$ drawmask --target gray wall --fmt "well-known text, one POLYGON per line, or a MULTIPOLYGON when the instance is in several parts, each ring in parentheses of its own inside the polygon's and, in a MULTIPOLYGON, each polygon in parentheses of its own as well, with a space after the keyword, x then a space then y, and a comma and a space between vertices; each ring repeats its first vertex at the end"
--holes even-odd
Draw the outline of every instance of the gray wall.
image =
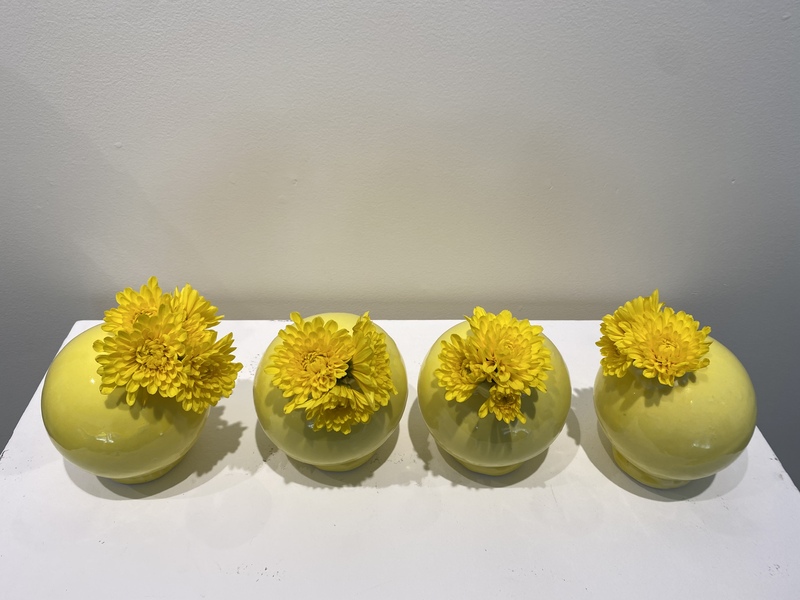
POLYGON ((800 480, 800 443, 793 432, 800 415, 793 369, 800 358, 798 317, 800 182, 800 13, 797 2, 441 2, 176 2, 147 9, 116 3, 70 0, 54 3, 1 2, 0 33, 0 291, 3 394, 0 442, 4 444, 73 320, 101 317, 117 290, 157 274, 167 288, 190 281, 232 318, 286 318, 289 311, 365 310, 377 318, 457 318, 479 303, 494 311, 506 307, 530 319, 599 318, 625 300, 658 287, 668 304, 692 313, 739 356, 752 375, 759 398, 759 425, 796 482, 800 480))

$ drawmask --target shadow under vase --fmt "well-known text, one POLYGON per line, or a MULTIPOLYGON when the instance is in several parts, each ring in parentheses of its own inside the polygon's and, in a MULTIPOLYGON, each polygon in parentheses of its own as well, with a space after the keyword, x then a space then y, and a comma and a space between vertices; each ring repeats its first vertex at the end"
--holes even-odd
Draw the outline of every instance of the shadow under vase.
POLYGON ((396 446, 399 436, 399 429, 395 428, 388 438, 381 446, 371 453, 358 465, 347 470, 323 469, 292 457, 280 449, 272 440, 261 426, 255 428, 256 444, 263 460, 272 470, 283 478, 285 482, 320 488, 358 486, 373 477, 374 473, 386 462, 396 446))
MULTIPOLYGON (((74 483, 89 494, 106 499, 134 499, 158 496, 172 496, 184 493, 212 478, 226 466, 225 458, 235 453, 239 449, 244 431, 246 427, 240 422, 230 423, 223 418, 225 407, 210 407, 210 412, 203 429, 196 443, 173 468, 158 478, 143 483, 123 483, 104 477, 96 476, 72 464, 65 460, 67 474, 74 483)), ((257 465, 242 466, 254 473, 257 465)))

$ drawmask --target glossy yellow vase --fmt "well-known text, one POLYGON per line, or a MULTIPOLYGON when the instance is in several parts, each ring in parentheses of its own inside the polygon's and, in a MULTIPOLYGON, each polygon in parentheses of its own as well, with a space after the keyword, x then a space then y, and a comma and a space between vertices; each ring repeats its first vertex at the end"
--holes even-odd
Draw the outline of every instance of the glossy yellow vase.
MULTIPOLYGON (((398 393, 390 395, 388 404, 377 410, 368 422, 354 425, 348 434, 324 430, 314 431, 312 422, 306 420, 302 409, 285 414, 283 408, 289 400, 272 383, 273 377, 265 372, 275 350, 283 341, 277 336, 265 351, 255 375, 253 391, 255 407, 261 427, 276 446, 291 458, 327 471, 348 471, 363 465, 390 436, 397 427, 404 411, 408 392, 406 370, 396 344, 376 323, 375 328, 384 334, 388 354, 392 380, 398 393)), ((346 328, 351 331, 360 316, 347 313, 324 313, 319 316, 325 321, 334 320, 340 328, 346 328)))
POLYGON ((718 341, 712 341, 707 356, 710 362, 708 366, 685 376, 672 387, 660 384, 656 379, 645 378, 639 369, 631 368, 624 377, 604 376, 601 368, 596 378, 594 390, 594 403, 600 425, 611 443, 615 461, 624 472, 645 485, 665 489, 674 488, 711 475, 731 464, 747 446, 756 426, 756 402, 754 389, 747 373, 737 357, 718 341))
POLYGON ((118 388, 108 396, 101 394, 93 343, 106 335, 98 325, 82 333, 68 343, 54 359, 45 378, 41 406, 44 425, 54 445, 68 461, 96 475, 125 483, 142 483, 164 475, 178 463, 195 443, 208 416, 208 410, 201 414, 185 410, 173 399, 151 396, 143 406, 138 402, 131 407, 126 404, 124 388, 118 388))
POLYGON ((516 420, 509 424, 498 420, 491 414, 483 418, 478 417, 478 410, 488 397, 489 387, 484 381, 464 403, 445 400, 445 389, 439 386, 435 373, 440 365, 441 341, 449 340, 453 333, 465 338, 471 326, 465 321, 444 332, 434 343, 422 365, 418 383, 419 406, 425 422, 440 448, 451 455, 468 469, 482 474, 501 475, 511 472, 547 449, 562 430, 570 408, 571 388, 568 370, 557 348, 544 334, 544 346, 550 350, 553 370, 548 372, 547 393, 532 390, 531 396, 522 395, 522 411, 526 418, 526 424, 516 420))

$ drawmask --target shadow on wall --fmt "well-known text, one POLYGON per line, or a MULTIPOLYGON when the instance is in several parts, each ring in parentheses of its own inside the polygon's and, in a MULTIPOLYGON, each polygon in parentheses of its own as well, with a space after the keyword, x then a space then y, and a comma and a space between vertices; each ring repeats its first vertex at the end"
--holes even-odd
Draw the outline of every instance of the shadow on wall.
POLYGON ((38 91, 12 71, 0 68, 0 87, 3 91, 3 109, 0 113, 0 154, 3 158, 0 231, 0 309, 5 316, 0 327, 3 343, 0 352, 0 376, 5 383, 3 400, 0 404, 0 447, 4 447, 53 356, 75 320, 99 317, 106 307, 87 305, 88 290, 119 289, 118 273, 141 273, 142 282, 153 267, 149 256, 162 256, 167 261, 182 242, 167 234, 156 204, 149 200, 133 179, 114 169, 101 150, 82 134, 76 133, 38 91), (149 246, 147 261, 129 248, 133 242, 149 246), (127 238, 119 229, 119 222, 136 233, 135 241, 127 238), (114 213, 108 212, 109 199, 114 199, 114 213))
MULTIPOLYGON (((780 294, 770 293, 770 283, 747 279, 734 288, 695 302, 693 308, 700 323, 712 325, 712 335, 730 349, 747 369, 756 391, 758 418, 757 424, 796 486, 800 486, 800 448, 795 428, 800 420, 800 405, 797 401, 797 385, 794 374, 800 361, 800 320, 796 317, 797 299, 787 291, 780 294)), ((786 272, 784 282, 798 281, 798 273, 786 272)), ((786 265, 786 270, 793 269, 797 272, 797 267, 786 265)))

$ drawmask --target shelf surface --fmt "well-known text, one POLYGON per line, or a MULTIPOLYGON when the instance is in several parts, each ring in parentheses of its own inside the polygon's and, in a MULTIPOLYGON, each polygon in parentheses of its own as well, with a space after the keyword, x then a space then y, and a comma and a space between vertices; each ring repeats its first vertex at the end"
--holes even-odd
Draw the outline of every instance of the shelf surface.
MULTIPOLYGON (((599 364, 597 321, 542 321, 544 332, 559 348, 568 366, 573 388, 572 407, 564 429, 548 451, 507 476, 491 477, 471 473, 440 452, 425 427, 416 400, 416 381, 422 359, 438 336, 457 321, 377 321, 397 343, 409 374, 409 401, 399 429, 366 465, 347 473, 327 473, 291 460, 275 448, 258 425, 252 399, 252 378, 263 351, 286 321, 223 321, 217 330, 234 333, 237 360, 245 364, 233 395, 213 409, 198 443, 172 472, 150 483, 129 486, 98 478, 66 462, 49 441, 40 416, 41 383, 0 459, 0 577, 4 597, 77 598, 93 593, 120 598, 310 597, 351 598, 457 597, 464 598, 597 597, 698 598, 795 598, 800 587, 800 495, 758 429, 738 461, 716 475, 675 490, 657 491, 634 482, 614 465, 607 442, 598 428, 592 404, 592 386, 599 364)), ((68 340, 98 321, 78 321, 68 340)))

